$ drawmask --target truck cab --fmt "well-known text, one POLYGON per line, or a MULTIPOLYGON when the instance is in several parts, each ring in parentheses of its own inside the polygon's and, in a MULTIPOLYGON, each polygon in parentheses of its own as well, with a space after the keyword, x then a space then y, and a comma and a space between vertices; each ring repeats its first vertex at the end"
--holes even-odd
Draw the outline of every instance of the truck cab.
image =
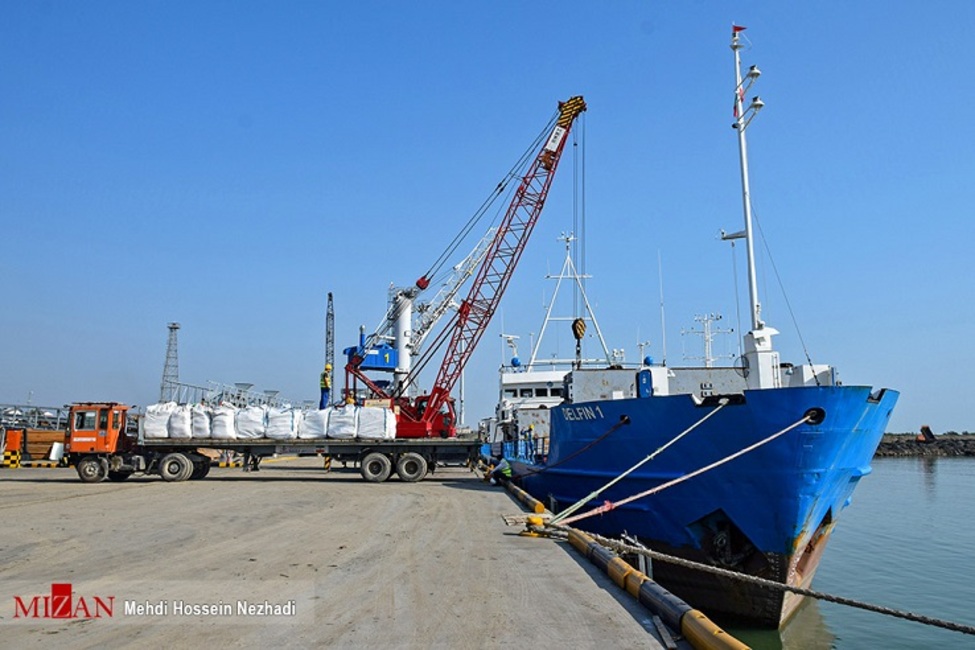
POLYGON ((125 443, 126 416, 129 407, 118 403, 78 403, 71 406, 68 427, 66 452, 73 454, 93 453, 98 454, 118 452, 125 443))
POLYGON ((128 406, 112 402, 85 402, 73 404, 70 409, 65 449, 65 453, 71 463, 75 465, 80 478, 86 482, 98 482, 107 477, 117 478, 109 466, 108 458, 112 455, 128 449, 132 441, 125 435, 127 418, 128 406))

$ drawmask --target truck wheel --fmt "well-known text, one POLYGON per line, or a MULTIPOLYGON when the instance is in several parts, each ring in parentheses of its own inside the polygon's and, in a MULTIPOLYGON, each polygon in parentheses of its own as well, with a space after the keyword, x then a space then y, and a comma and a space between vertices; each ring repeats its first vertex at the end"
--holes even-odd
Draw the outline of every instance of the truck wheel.
POLYGON ((159 473, 163 480, 169 482, 174 482, 186 480, 191 474, 193 470, 193 464, 183 453, 174 452, 163 457, 159 464, 159 473))
POLYGON ((112 481, 123 481, 127 479, 131 476, 133 472, 129 471, 112 471, 110 470, 107 475, 108 479, 112 481))
POLYGON ((77 472, 81 481, 88 483, 94 483, 101 482, 107 476, 107 470, 101 459, 95 456, 86 456, 79 461, 76 465, 77 472))
POLYGON ((366 455, 361 462, 360 473, 365 480, 372 482, 385 482, 389 477, 392 470, 392 463, 388 456, 377 452, 373 452, 366 455))
POLYGON ((413 452, 408 452, 401 455, 396 464, 396 472, 400 479, 406 482, 415 482, 421 480, 427 474, 428 464, 424 457, 417 453, 413 452))
POLYGON ((210 459, 203 456, 194 456, 192 459, 193 469, 189 479, 192 480, 198 480, 207 476, 210 470, 210 459))

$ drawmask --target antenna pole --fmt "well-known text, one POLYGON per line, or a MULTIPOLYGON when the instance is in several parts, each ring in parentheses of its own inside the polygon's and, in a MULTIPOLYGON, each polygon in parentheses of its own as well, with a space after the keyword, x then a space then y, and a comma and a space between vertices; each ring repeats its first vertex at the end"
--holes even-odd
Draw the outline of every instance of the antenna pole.
POLYGON ((659 287, 660 307, 661 329, 661 351, 662 357, 661 361, 663 366, 666 366, 666 356, 667 352, 666 343, 666 334, 663 285, 662 274, 662 264, 660 252, 658 248, 658 273, 659 287))

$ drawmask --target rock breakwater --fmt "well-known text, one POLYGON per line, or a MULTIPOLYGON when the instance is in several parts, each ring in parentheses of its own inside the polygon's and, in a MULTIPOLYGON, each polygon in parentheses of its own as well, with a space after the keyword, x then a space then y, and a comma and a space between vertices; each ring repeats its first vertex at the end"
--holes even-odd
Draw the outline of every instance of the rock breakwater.
POLYGON ((933 442, 920 442, 916 440, 917 434, 885 434, 876 452, 874 457, 910 457, 914 456, 937 457, 975 457, 975 434, 951 432, 937 435, 933 442))

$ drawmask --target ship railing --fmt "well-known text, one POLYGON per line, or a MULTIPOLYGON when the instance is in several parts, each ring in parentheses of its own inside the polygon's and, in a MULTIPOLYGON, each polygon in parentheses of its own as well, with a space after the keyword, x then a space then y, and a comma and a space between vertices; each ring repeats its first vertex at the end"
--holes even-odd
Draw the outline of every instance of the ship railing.
POLYGON ((516 459, 533 464, 542 464, 546 462, 549 448, 549 438, 533 435, 526 431, 519 433, 517 439, 504 442, 502 446, 502 452, 505 458, 516 459))

